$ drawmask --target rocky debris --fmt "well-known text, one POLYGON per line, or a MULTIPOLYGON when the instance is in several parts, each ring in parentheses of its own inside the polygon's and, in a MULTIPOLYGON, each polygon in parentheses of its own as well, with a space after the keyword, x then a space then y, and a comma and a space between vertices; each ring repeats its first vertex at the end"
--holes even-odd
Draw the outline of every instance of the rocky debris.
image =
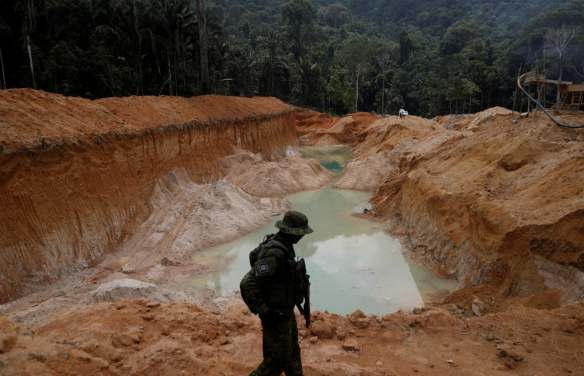
POLYGON ((94 302, 110 302, 127 299, 138 299, 143 298, 156 300, 160 302, 179 301, 188 301, 189 299, 184 293, 169 291, 159 288, 154 284, 133 279, 125 278, 123 279, 118 279, 108 282, 102 284, 91 293, 91 300, 94 302))
POLYGON ((83 362, 90 363, 94 363, 98 369, 102 370, 107 369, 110 365, 110 363, 103 359, 98 357, 95 357, 81 350, 74 349, 69 352, 71 358, 79 360, 83 362))
POLYGON ((358 342, 354 339, 346 339, 342 344, 342 349, 348 352, 359 352, 361 348, 360 347, 358 342))
POLYGON ((504 361, 503 362, 507 368, 512 369, 517 368, 519 362, 524 361, 524 356, 516 350, 509 347, 505 345, 497 345, 497 356, 504 361))
POLYGON ((172 260, 166 257, 163 257, 160 262, 161 265, 164 266, 177 266, 181 265, 181 263, 177 261, 172 260))
POLYGON ((310 330, 312 334, 320 339, 332 339, 335 335, 335 331, 333 327, 328 323, 322 320, 318 320, 311 324, 310 330))
POLYGON ((369 327, 371 324, 371 319, 373 319, 368 317, 360 310, 356 310, 348 316, 348 320, 357 328, 361 329, 365 329, 369 327))
POLYGON ((16 344, 18 338, 19 332, 19 328, 6 319, 1 317, 0 318, 0 354, 9 352, 16 344))
MULTIPOLYGON (((301 348, 306 373, 318 375, 408 375, 412 373, 434 375, 458 374, 474 376, 492 374, 504 364, 521 367, 523 374, 555 375, 558 369, 580 369, 584 364, 584 358, 576 356, 584 334, 578 330, 569 335, 558 329, 564 321, 584 317, 584 303, 556 310, 544 310, 513 307, 502 313, 493 312, 488 315, 458 318, 437 307, 418 315, 402 312, 384 316, 379 325, 374 325, 375 319, 356 312, 354 319, 371 319, 371 325, 364 329, 355 328, 348 317, 315 311, 315 323, 322 322, 335 329, 338 337, 324 340, 303 329, 309 335, 303 338, 301 348), (498 356, 489 357, 484 354, 494 351, 494 343, 481 339, 488 335, 513 339, 497 349, 498 356), (412 320, 424 321, 427 329, 411 331, 408 326, 412 320), (537 362, 526 362, 523 347, 529 342, 528 356, 538 358, 537 362), (338 339, 339 333, 346 333, 346 338, 338 339), (473 351, 460 351, 467 348, 473 351)), ((174 374, 178 369, 201 375, 229 375, 248 374, 261 360, 261 330, 258 318, 241 314, 246 308, 240 303, 231 302, 221 311, 211 311, 186 303, 161 303, 142 299, 92 305, 81 310, 58 315, 45 325, 35 328, 35 336, 21 335, 17 344, 10 352, 0 354, 0 373, 21 376, 35 374, 90 374, 143 373, 174 374), (151 316, 153 320, 143 320, 145 315, 151 316)))
POLYGON ((362 310, 357 309, 348 316, 349 321, 354 321, 358 319, 363 319, 368 317, 361 311, 362 310))
POLYGON ((472 302, 471 306, 471 310, 475 316, 480 316, 484 314, 486 309, 485 305, 479 298, 475 297, 472 302))

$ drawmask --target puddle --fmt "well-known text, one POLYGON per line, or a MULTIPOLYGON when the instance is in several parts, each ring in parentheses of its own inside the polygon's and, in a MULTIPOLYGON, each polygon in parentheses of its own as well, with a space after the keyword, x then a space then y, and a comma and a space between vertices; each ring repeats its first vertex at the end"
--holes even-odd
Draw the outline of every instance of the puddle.
MULTIPOLYGON (((403 255, 399 241, 383 232, 380 224, 357 218, 351 215, 355 208, 366 204, 371 195, 367 193, 326 188, 321 190, 296 194, 288 197, 295 209, 306 214, 315 232, 302 239, 296 247, 297 255, 306 259, 312 285, 312 302, 315 309, 344 314, 360 309, 369 314, 380 314, 423 306, 425 300, 432 296, 442 294, 456 287, 456 282, 435 277, 428 270, 409 263, 403 255)), ((273 222, 254 232, 236 241, 204 251, 195 257, 195 262, 209 266, 213 271, 197 277, 193 282, 197 290, 211 289, 219 296, 229 295, 238 290, 241 278, 249 269, 248 255, 266 235, 275 231, 274 224, 278 218, 274 218, 273 222)))
POLYGON ((308 146, 300 148, 300 154, 305 158, 313 158, 319 160, 324 167, 336 173, 340 173, 351 158, 352 154, 351 150, 348 146, 340 145, 335 146, 308 146))

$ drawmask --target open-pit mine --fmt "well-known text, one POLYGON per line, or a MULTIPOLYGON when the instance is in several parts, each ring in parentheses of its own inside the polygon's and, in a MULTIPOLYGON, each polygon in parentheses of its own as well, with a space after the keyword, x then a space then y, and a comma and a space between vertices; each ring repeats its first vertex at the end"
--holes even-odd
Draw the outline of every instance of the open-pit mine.
MULTIPOLYGON (((299 329, 305 375, 584 375, 584 130, 560 128, 538 110, 526 116, 498 107, 475 114, 446 116, 430 119, 357 113, 338 118, 289 105, 275 98, 214 96, 109 98, 92 101, 27 89, 0 90, 0 375, 247 375, 261 360, 261 330, 258 318, 249 312, 238 293, 239 281, 249 268, 248 255, 287 209, 305 212, 315 232, 298 244, 297 253, 306 260, 312 284, 313 326, 299 329)), ((584 121, 584 114, 574 113, 571 117, 584 121)))

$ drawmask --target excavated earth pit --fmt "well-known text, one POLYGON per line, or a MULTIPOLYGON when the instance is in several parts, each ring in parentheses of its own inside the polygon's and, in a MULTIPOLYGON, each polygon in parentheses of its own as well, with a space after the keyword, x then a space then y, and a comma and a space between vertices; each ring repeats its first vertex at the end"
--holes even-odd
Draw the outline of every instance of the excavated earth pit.
MULTIPOLYGON (((312 283, 312 302, 315 309, 341 314, 348 314, 358 309, 368 314, 386 314, 402 309, 409 310, 444 296, 456 288, 456 281, 439 278, 427 269, 410 262, 403 254, 400 242, 385 232, 382 224, 358 217, 365 209, 369 208, 370 193, 338 189, 329 186, 320 190, 298 193, 287 197, 293 208, 306 214, 315 232, 304 238, 296 247, 297 256, 306 259, 312 283)), ((212 248, 194 256, 193 261, 206 267, 210 272, 198 275, 193 282, 197 291, 210 291, 220 296, 229 297, 237 293, 241 278, 249 269, 249 252, 259 244, 266 235, 275 232, 275 219, 263 227, 235 241, 212 248)), ((303 156, 317 158, 323 166, 339 174, 351 157, 350 148, 341 146, 303 147, 300 152, 303 156)))
POLYGON ((0 96, 0 375, 142 375, 146 374, 247 375, 261 360, 261 334, 259 322, 233 293, 247 265, 247 255, 265 234, 273 231, 274 220, 291 207, 306 212, 317 231, 299 243, 298 253, 307 259, 313 282, 313 327, 298 329, 306 375, 579 375, 584 365, 584 134, 557 128, 538 113, 525 118, 499 107, 473 115, 432 119, 384 117, 361 113, 339 119, 290 106, 273 98, 240 98, 209 96, 194 98, 152 97, 113 98, 91 101, 29 90, 4 90, 0 96))

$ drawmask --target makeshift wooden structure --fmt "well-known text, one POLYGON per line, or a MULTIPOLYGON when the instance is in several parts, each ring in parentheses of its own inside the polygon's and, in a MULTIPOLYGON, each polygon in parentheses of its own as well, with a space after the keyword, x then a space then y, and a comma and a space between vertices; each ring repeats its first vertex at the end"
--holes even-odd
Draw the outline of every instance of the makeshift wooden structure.
POLYGON ((584 110, 584 83, 580 83, 576 84, 570 81, 563 81, 548 79, 543 75, 535 72, 530 72, 524 75, 523 83, 525 84, 527 90, 533 97, 538 99, 546 108, 548 103, 553 107, 559 110, 561 109, 584 110), (556 91, 559 85, 560 93, 560 100, 559 107, 558 109, 556 101, 551 102, 546 100, 549 86, 553 87, 554 91, 556 91))

